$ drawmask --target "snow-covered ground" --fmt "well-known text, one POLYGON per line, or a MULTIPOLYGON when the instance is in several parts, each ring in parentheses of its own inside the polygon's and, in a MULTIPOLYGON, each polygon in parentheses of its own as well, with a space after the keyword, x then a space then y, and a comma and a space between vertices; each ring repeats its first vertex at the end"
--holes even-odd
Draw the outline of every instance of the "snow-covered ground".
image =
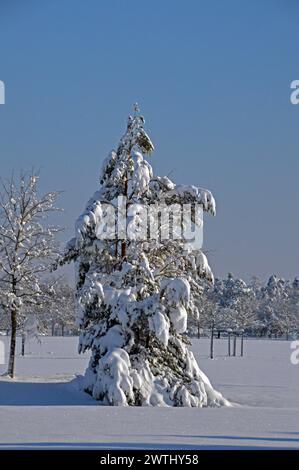
MULTIPOLYGON (((88 355, 76 355, 78 338, 54 338, 42 337, 40 346, 34 339, 28 344, 26 357, 17 357, 17 379, 13 381, 0 377, 0 448, 50 448, 133 448, 222 449, 299 448, 299 365, 292 365, 290 361, 290 342, 270 340, 247 340, 245 346, 245 357, 226 357, 227 340, 215 340, 216 359, 208 359, 209 341, 205 339, 193 340, 193 351, 203 371, 208 375, 216 389, 231 401, 239 404, 231 408, 210 409, 170 408, 141 408, 101 407, 88 396, 78 390, 78 380, 74 375, 83 373, 88 360, 88 355)), ((0 365, 0 374, 5 371, 5 366, 0 365)), ((4 336, 0 340, 8 341, 4 336)))

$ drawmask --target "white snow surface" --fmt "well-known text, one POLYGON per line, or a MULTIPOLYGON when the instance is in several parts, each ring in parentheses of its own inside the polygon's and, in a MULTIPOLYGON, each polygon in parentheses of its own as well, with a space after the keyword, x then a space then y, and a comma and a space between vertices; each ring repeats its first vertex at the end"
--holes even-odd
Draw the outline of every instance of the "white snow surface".
MULTIPOLYGON (((226 339, 215 340, 215 360, 208 359, 209 339, 193 340, 192 349, 201 369, 207 374, 215 388, 236 405, 232 407, 208 408, 115 407, 101 406, 88 395, 80 391, 80 376, 85 370, 89 357, 89 353, 80 355, 76 354, 78 338, 57 338, 41 337, 41 345, 34 338, 26 345, 27 353, 24 358, 17 357, 17 379, 0 378, 0 448, 66 448, 131 449, 135 448, 150 449, 228 449, 299 448, 299 367, 290 363, 290 342, 275 340, 245 340, 245 357, 227 357, 227 343, 226 339)), ((5 366, 0 364, 0 374, 5 371, 5 366)), ((7 338, 1 335, 1 340, 7 343, 7 338)), ((18 353, 22 347, 18 338, 18 353)))

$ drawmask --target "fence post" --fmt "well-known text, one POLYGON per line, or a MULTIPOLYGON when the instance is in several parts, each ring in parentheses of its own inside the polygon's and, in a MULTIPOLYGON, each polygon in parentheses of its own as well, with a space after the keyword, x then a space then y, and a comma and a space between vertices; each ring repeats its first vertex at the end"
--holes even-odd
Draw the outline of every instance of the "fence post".
POLYGON ((236 332, 234 332, 233 343, 233 356, 236 356, 236 350, 237 336, 236 332))
POLYGON ((240 353, 241 357, 243 357, 244 349, 244 330, 241 330, 241 355, 240 353))
POLYGON ((228 336, 228 355, 230 358, 231 354, 231 336, 232 330, 230 329, 227 330, 228 336))
POLYGON ((22 341, 21 344, 21 354, 24 358, 25 352, 25 335, 23 332, 21 340, 22 341))
POLYGON ((213 359, 214 355, 214 328, 212 328, 211 331, 211 335, 210 350, 210 358, 213 359))

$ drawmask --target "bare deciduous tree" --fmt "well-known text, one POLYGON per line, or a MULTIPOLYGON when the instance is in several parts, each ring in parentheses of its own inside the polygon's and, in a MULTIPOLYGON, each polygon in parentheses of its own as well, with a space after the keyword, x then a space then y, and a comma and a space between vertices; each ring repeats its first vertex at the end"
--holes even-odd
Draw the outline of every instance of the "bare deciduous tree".
POLYGON ((38 185, 39 177, 33 173, 28 175, 23 173, 18 178, 12 175, 10 180, 0 180, 0 289, 2 293, 2 307, 10 314, 11 342, 7 374, 13 378, 15 371, 15 360, 17 328, 21 317, 23 306, 36 305, 42 300, 43 294, 40 284, 43 274, 48 271, 58 253, 55 237, 60 228, 49 224, 47 220, 49 215, 58 210, 54 204, 60 192, 50 192, 40 196, 38 192, 38 185))

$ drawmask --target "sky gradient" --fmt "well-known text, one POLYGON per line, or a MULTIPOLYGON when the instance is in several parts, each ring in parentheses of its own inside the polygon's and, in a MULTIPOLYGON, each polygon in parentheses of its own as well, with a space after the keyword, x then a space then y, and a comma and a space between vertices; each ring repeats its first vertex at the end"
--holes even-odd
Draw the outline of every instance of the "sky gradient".
POLYGON ((169 175, 175 182, 202 186, 212 190, 217 202, 217 217, 205 216, 204 246, 216 276, 223 276, 229 271, 248 280, 254 274, 265 278, 273 273, 288 278, 299 275, 299 236, 298 141, 299 107, 290 103, 290 82, 299 78, 298 55, 299 33, 299 6, 296 0, 208 0, 121 1, 111 0, 0 0, 0 79, 6 84, 6 104, 0 106, 0 175, 6 177, 13 170, 36 168, 41 170, 41 190, 58 189, 66 190, 59 203, 66 209, 59 222, 69 227, 63 238, 70 239, 75 219, 82 211, 87 200, 98 187, 98 176, 102 161, 110 150, 117 145, 134 102, 138 101, 146 120, 146 128, 157 148, 150 161, 158 175, 169 175))

